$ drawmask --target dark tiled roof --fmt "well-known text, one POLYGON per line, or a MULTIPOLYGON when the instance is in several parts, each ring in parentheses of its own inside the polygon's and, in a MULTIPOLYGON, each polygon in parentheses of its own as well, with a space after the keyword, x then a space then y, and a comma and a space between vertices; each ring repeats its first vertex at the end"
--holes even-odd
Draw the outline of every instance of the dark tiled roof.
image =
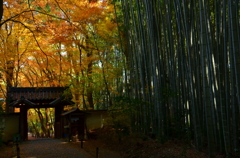
POLYGON ((15 101, 8 105, 11 106, 17 106, 18 104, 22 104, 23 103, 29 105, 31 107, 37 106, 36 105, 36 104, 28 100, 23 97, 21 97, 21 99, 15 101))
POLYGON ((22 96, 23 97, 28 100, 54 100, 63 96, 64 92, 67 88, 65 87, 12 87, 9 89, 8 96, 12 101, 16 100, 20 100, 22 96))
POLYGON ((63 116, 70 115, 68 114, 76 113, 86 115, 90 114, 88 113, 87 113, 78 109, 79 108, 72 108, 72 109, 61 114, 63 116))

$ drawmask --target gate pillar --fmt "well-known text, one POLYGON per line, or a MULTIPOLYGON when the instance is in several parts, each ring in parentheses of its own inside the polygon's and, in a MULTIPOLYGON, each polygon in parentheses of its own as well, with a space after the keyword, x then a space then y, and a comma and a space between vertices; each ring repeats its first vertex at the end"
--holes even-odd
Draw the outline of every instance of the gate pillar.
POLYGON ((20 130, 21 138, 23 141, 28 139, 28 129, 27 116, 27 112, 28 108, 24 106, 23 106, 21 107, 20 108, 20 130))
POLYGON ((55 108, 55 128, 54 126, 55 131, 54 131, 55 133, 54 134, 55 138, 62 138, 62 126, 61 119, 61 115, 63 111, 63 106, 58 106, 56 107, 55 108))

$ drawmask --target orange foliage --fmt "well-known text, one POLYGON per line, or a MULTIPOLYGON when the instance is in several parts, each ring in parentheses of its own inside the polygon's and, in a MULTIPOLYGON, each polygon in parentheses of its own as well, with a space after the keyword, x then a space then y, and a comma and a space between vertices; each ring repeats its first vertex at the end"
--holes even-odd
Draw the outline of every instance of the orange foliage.
MULTIPOLYGON (((106 85, 103 84, 103 75, 107 75, 106 78, 111 83, 113 78, 118 77, 115 72, 117 72, 112 63, 115 59, 108 57, 113 50, 113 45, 117 45, 118 40, 116 37, 117 32, 116 25, 111 19, 114 18, 113 14, 113 6, 104 1, 89 2, 89 0, 44 0, 22 1, 24 0, 15 1, 7 0, 4 10, 4 20, 11 19, 15 21, 6 22, 0 31, 0 48, 0 69, 3 74, 6 69, 5 63, 10 59, 15 61, 13 80, 14 86, 62 86, 71 84, 74 88, 73 92, 85 96, 86 90, 93 89, 99 90, 106 85), (109 72, 103 72, 104 68, 109 72)), ((6 78, 3 77, 4 84, 1 86, 6 86, 6 78)), ((73 98, 78 101, 84 101, 80 98, 73 98)), ((113 89, 111 86, 109 89, 113 89)))

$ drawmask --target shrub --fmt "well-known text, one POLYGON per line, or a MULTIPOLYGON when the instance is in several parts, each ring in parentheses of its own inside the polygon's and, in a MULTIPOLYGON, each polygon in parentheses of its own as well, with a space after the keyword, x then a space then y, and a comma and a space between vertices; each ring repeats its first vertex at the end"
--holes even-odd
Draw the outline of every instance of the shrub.
POLYGON ((140 103, 137 100, 122 96, 119 96, 114 98, 114 104, 109 111, 110 119, 108 119, 108 123, 114 128, 115 133, 117 136, 119 141, 121 141, 123 137, 128 135, 131 134, 133 126, 132 125, 132 117, 136 112, 137 107, 136 105, 140 103))

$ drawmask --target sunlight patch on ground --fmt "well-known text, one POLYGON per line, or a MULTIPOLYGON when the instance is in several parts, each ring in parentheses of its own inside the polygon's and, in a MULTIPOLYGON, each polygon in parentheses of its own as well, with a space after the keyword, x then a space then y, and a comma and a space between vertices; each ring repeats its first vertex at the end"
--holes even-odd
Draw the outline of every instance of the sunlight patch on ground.
POLYGON ((69 142, 61 142, 61 144, 67 144, 69 142))

